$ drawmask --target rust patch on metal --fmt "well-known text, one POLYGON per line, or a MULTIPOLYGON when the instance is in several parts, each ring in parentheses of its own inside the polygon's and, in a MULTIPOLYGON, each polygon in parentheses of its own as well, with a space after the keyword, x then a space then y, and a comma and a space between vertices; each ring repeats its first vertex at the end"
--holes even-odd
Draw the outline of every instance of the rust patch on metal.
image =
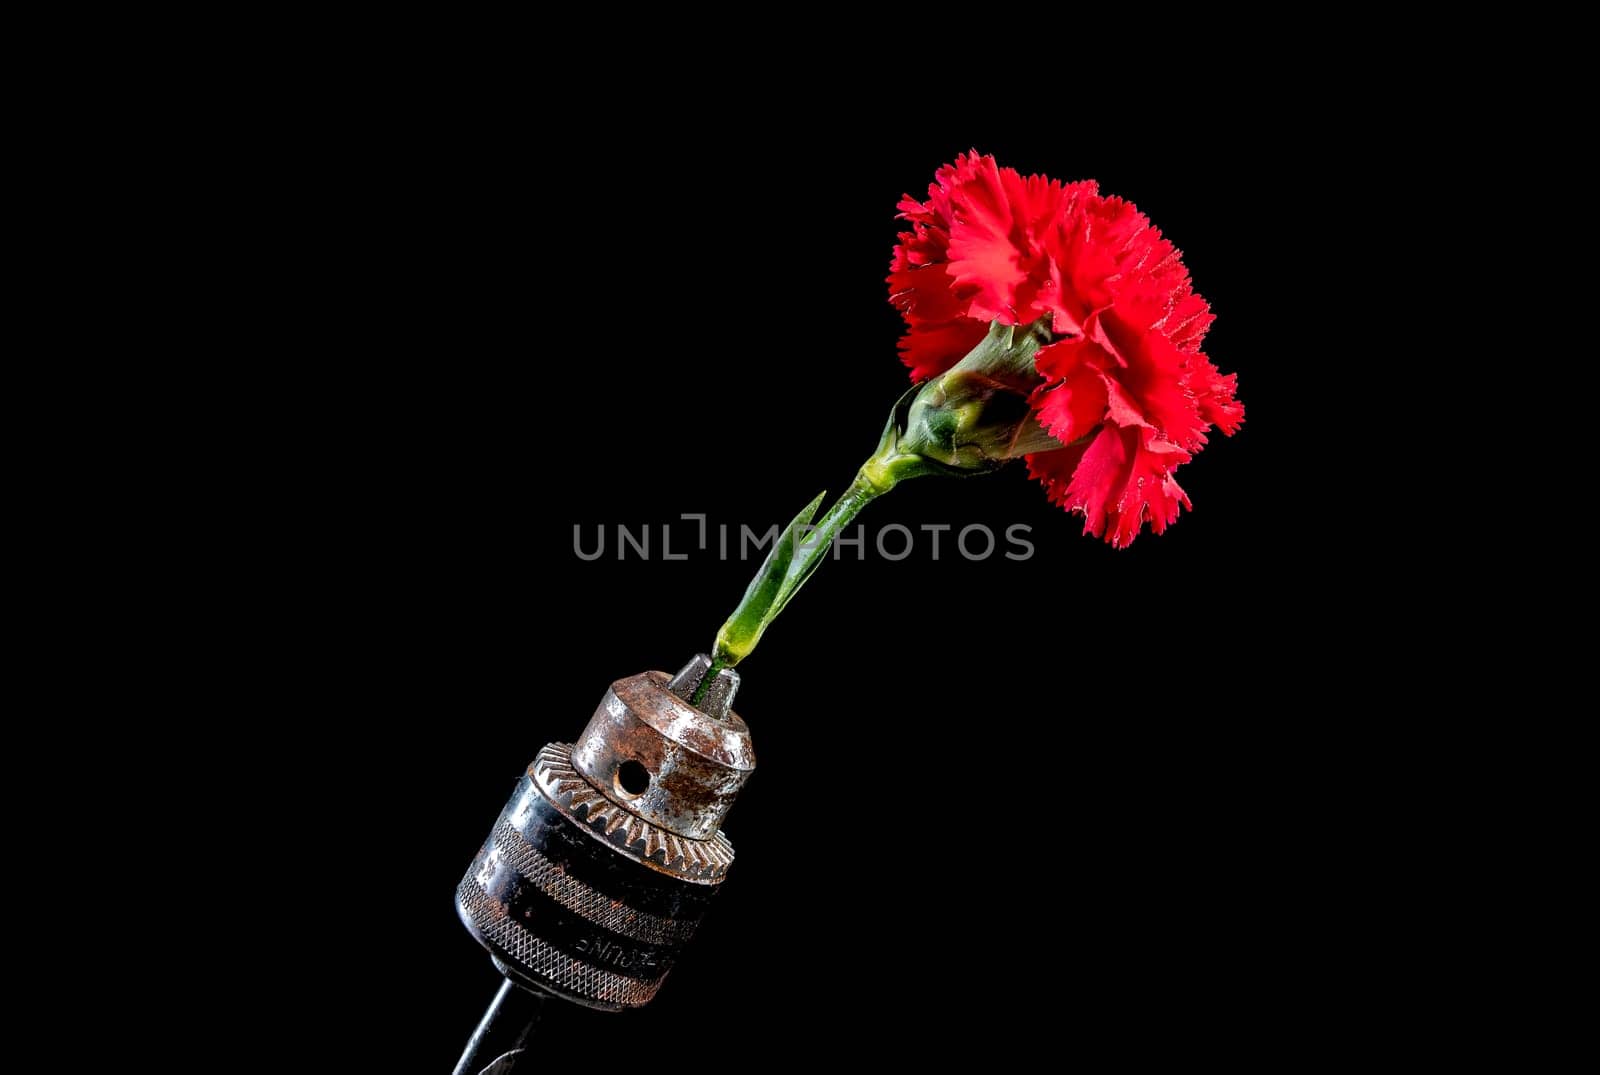
POLYGON ((712 839, 756 763, 748 727, 731 709, 721 720, 701 712, 668 690, 669 676, 660 672, 648 672, 618 681, 608 690, 572 752, 572 764, 603 796, 623 809, 677 836, 697 840, 712 839), (630 763, 643 768, 643 780, 638 769, 624 770, 630 763))

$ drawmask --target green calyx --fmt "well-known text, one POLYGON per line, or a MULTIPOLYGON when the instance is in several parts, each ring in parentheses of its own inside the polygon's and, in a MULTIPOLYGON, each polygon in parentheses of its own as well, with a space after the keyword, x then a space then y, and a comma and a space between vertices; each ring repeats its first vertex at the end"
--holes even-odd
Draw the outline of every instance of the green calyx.
POLYGON ((1061 445, 1040 426, 1028 402, 1040 379, 1034 367, 1034 354, 1050 337, 1042 321, 1023 327, 992 324, 986 338, 953 368, 924 384, 908 407, 900 448, 963 474, 989 471, 1030 452, 1050 450, 1061 445))

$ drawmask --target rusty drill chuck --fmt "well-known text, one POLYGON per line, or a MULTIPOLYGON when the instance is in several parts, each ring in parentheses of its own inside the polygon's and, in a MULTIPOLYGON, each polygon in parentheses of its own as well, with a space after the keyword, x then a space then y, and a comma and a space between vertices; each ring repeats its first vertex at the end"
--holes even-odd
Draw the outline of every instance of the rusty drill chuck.
POLYGON ((695 706, 690 703, 712 663, 700 655, 675 676, 649 671, 612 684, 576 744, 549 743, 535 757, 457 890, 456 905, 463 923, 513 983, 595 1008, 617 1010, 641 1006, 652 998, 714 897, 733 860, 733 847, 718 827, 756 765, 747 726, 730 708, 739 678, 732 670, 720 669, 695 706))

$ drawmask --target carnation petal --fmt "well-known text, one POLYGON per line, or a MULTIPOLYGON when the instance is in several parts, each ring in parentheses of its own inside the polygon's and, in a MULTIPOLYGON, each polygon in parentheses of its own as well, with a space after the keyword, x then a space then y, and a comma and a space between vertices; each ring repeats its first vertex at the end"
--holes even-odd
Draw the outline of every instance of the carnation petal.
POLYGON ((1085 522, 1084 532, 1105 539, 1115 547, 1124 548, 1134 540, 1146 520, 1154 533, 1160 533, 1178 517, 1180 510, 1191 506, 1188 497, 1172 477, 1172 470, 1191 456, 1149 429, 1105 426, 1089 444, 1028 456, 1029 474, 1043 482, 1050 500, 1070 511, 1082 512, 1085 522))
POLYGON ((1190 380, 1201 413, 1207 421, 1213 423, 1227 435, 1232 436, 1244 421, 1244 407, 1235 397, 1237 374, 1222 375, 1205 355, 1197 355, 1191 362, 1193 368, 1190 380))
POLYGON ((959 319, 951 322, 929 325, 913 324, 901 339, 898 346, 901 360, 910 370, 913 382, 920 382, 944 372, 956 364, 984 338, 988 329, 984 323, 968 319, 959 319))
POLYGON ((969 315, 984 320, 998 319, 1011 324, 1018 323, 1018 287, 1029 278, 1014 230, 1017 223, 1006 187, 1017 185, 1004 180, 992 157, 983 157, 961 169, 962 184, 953 192, 952 201, 955 217, 950 239, 951 275, 957 283, 968 287, 974 292, 969 315))
POLYGON ((1029 454, 1025 457, 1029 476, 1041 482, 1050 502, 1063 507, 1066 490, 1078 465, 1088 448, 1088 442, 1065 446, 1057 450, 1029 454))
POLYGON ((1205 444, 1206 421, 1201 415, 1195 395, 1188 386, 1189 357, 1152 326, 1161 313, 1142 303, 1119 304, 1097 318, 1106 346, 1118 361, 1107 373, 1112 421, 1120 425, 1149 425, 1183 448, 1193 451, 1205 444))
MULTIPOLYGON (((893 271, 888 278, 892 304, 901 311, 908 323, 915 325, 947 322, 959 318, 970 321, 965 316, 966 305, 951 284, 945 264, 935 264, 893 271)), ((976 326, 983 327, 981 322, 972 321, 976 326)))
POLYGON ((1100 348, 1088 340, 1074 339, 1050 344, 1040 349, 1035 360, 1038 371, 1047 378, 1047 383, 1035 392, 1032 402, 1045 429, 1065 444, 1087 435, 1105 419, 1108 402, 1107 384, 1102 373, 1105 357, 1100 348))

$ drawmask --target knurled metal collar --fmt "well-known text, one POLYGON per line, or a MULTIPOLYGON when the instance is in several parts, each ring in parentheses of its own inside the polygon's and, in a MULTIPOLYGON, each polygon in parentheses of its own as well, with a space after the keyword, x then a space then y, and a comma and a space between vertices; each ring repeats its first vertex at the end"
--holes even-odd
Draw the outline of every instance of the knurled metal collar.
POLYGON ((719 830, 706 839, 692 839, 663 829, 626 809, 602 793, 572 765, 572 747, 557 743, 544 746, 527 772, 545 798, 564 814, 593 835, 626 856, 662 872, 694 883, 713 884, 722 881, 735 856, 731 843, 719 830))

